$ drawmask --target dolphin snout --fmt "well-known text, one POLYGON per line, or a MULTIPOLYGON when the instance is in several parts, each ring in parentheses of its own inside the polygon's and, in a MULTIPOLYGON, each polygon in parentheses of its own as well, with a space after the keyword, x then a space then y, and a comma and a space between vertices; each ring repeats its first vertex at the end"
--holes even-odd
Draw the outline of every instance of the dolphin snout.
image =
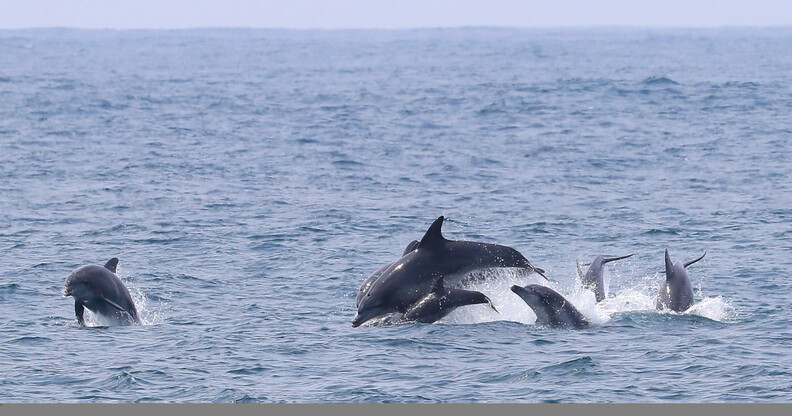
POLYGON ((71 292, 69 288, 67 287, 65 287, 62 291, 62 296, 65 297, 71 296, 71 292))
POLYGON ((365 318, 358 314, 353 320, 352 323, 352 328, 360 326, 361 324, 365 322, 365 318))

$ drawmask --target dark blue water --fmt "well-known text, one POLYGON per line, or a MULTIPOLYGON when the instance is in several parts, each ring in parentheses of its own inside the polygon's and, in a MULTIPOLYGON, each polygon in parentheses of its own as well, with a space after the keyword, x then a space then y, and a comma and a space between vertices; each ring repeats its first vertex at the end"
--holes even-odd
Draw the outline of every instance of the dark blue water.
POLYGON ((87 31, 53 30, 0 31, 0 388, 0 402, 43 401, 334 401, 635 402, 792 401, 792 30, 463 30, 395 31, 87 31), (439 215, 447 216, 446 237, 512 245, 555 280, 554 285, 597 324, 584 332, 536 328, 531 310, 507 288, 534 280, 505 272, 476 286, 492 298, 501 316, 480 305, 461 308, 439 323, 350 328, 358 285, 381 265, 391 261, 439 215), (115 255, 146 326, 79 329, 73 315, 73 301, 59 295, 68 274, 82 264, 101 263, 115 255), (707 251, 705 260, 689 268, 698 302, 684 315, 653 310, 665 247, 676 260, 689 260, 707 251), (607 266, 610 299, 595 307, 593 295, 577 287, 574 261, 634 252, 633 258, 607 266))

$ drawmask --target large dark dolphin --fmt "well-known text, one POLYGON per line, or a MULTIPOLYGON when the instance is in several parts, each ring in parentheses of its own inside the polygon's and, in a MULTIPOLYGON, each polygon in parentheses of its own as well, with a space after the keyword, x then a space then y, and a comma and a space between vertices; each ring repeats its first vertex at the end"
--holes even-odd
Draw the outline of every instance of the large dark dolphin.
POLYGON ((494 310, 498 312, 488 297, 479 292, 452 288, 446 289, 443 284, 443 278, 439 278, 429 293, 409 308, 403 315, 402 320, 407 321, 412 321, 424 323, 432 323, 444 317, 457 308, 461 306, 487 303, 494 310))
POLYGON ((118 262, 118 258, 112 258, 104 266, 94 265, 87 265, 79 267, 67 278, 63 292, 63 296, 72 296, 75 301, 75 313, 79 324, 84 327, 84 309, 87 308, 94 313, 102 317, 104 321, 110 321, 117 325, 141 324, 133 301, 127 289, 115 273, 118 262))
POLYGON ((628 258, 634 255, 634 253, 625 256, 610 258, 605 258, 602 256, 597 256, 591 264, 589 268, 584 275, 580 268, 580 264, 577 264, 578 273, 580 277, 582 286, 583 286, 595 292, 596 302, 604 300, 606 296, 603 278, 603 265, 610 262, 628 258))
POLYGON ((656 308, 660 310, 667 309, 677 312, 683 312, 692 306, 694 302, 694 294, 690 280, 685 268, 705 258, 706 252, 700 257, 686 263, 679 261, 672 263, 667 248, 665 251, 665 270, 666 278, 660 288, 656 304, 656 308))
MULTIPOLYGON (((356 303, 356 307, 358 307, 362 298, 368 291, 374 281, 381 277, 383 273, 387 268, 394 263, 389 263, 376 271, 368 278, 363 282, 357 295, 356 303)), ((415 249, 419 243, 418 241, 414 240, 409 243, 403 252, 402 257, 415 249)))
POLYGON ((562 295, 547 287, 533 284, 523 287, 515 285, 511 287, 511 290, 518 295, 530 306, 537 316, 536 325, 547 326, 556 328, 579 329, 587 328, 590 325, 587 319, 566 299, 562 295))
POLYGON ((459 283, 472 271, 493 268, 522 268, 542 274, 542 270, 534 267, 527 259, 514 249, 506 246, 476 242, 447 240, 442 236, 441 229, 445 217, 441 216, 431 226, 415 248, 396 261, 375 272, 376 277, 372 276, 370 286, 358 303, 358 312, 351 325, 356 327, 371 319, 396 312, 403 313, 421 299, 428 295, 438 279, 444 278, 446 286, 452 286, 459 283))

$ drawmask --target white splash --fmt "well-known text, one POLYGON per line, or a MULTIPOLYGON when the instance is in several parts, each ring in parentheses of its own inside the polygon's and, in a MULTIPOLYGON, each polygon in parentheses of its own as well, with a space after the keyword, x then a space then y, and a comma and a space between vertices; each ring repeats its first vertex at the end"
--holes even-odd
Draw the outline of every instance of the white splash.
POLYGON ((707 297, 699 302, 693 304, 684 314, 696 315, 720 322, 731 322, 735 321, 737 317, 737 313, 734 307, 720 296, 713 297, 707 297))
MULTIPOLYGON (((438 323, 461 324, 469 324, 498 321, 512 321, 527 324, 535 324, 536 316, 530 307, 518 296, 509 289, 513 285, 541 284, 555 290, 568 300, 594 325, 601 325, 610 321, 615 314, 640 311, 645 312, 670 313, 656 310, 656 297, 660 283, 657 275, 649 275, 631 280, 617 274, 615 281, 620 288, 609 294, 602 302, 597 303, 593 292, 580 286, 579 279, 573 278, 572 283, 568 286, 546 281, 535 274, 527 275, 520 270, 504 269, 488 270, 483 278, 471 280, 462 285, 465 289, 478 291, 488 296, 500 313, 496 313, 487 305, 471 305, 458 308, 444 318, 438 323)), ((729 302, 720 297, 703 297, 699 290, 698 297, 703 298, 682 314, 696 315, 720 322, 727 322, 735 319, 736 312, 729 302)), ((610 282, 606 275, 605 284, 608 289, 610 282)))

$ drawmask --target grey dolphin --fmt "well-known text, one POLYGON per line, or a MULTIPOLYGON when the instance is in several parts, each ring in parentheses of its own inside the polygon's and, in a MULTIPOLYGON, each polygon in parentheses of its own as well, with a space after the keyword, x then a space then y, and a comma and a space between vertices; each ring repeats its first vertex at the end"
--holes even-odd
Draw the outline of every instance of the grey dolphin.
POLYGON ((84 327, 84 309, 87 308, 94 313, 112 321, 117 325, 141 324, 133 301, 127 289, 115 273, 118 259, 113 257, 104 266, 94 265, 86 265, 80 267, 70 274, 66 281, 62 296, 72 296, 75 301, 75 313, 79 324, 84 327))
POLYGON ((602 256, 598 256, 592 261, 588 270, 583 275, 578 262, 577 267, 578 273, 581 280, 581 285, 595 292, 596 302, 604 300, 606 296, 603 278, 603 265, 610 262, 628 258, 634 255, 634 253, 625 256, 610 258, 605 258, 602 256))
POLYGON ((533 284, 522 287, 515 285, 511 287, 511 290, 518 295, 530 306, 537 316, 537 325, 546 326, 557 328, 576 329, 581 329, 586 328, 590 325, 588 321, 570 302, 557 292, 547 287, 533 284))
POLYGON ((457 308, 461 306, 487 303, 494 310, 498 312, 488 297, 479 292, 452 288, 446 289, 443 283, 444 278, 440 278, 436 282, 430 293, 425 296, 409 308, 403 315, 402 320, 407 321, 412 321, 424 323, 432 323, 444 317, 457 308))
POLYGON ((374 318, 396 312, 404 313, 413 305, 429 293, 438 279, 444 278, 446 284, 453 285, 458 283, 472 271, 484 269, 504 267, 522 268, 542 274, 542 270, 535 267, 516 250, 510 247, 485 243, 447 240, 442 236, 441 229, 444 217, 440 216, 431 226, 415 248, 400 259, 380 269, 367 291, 358 304, 358 312, 352 323, 353 328, 374 318))
MULTIPOLYGON (((389 263, 376 271, 368 278, 362 284, 357 295, 356 302, 356 307, 358 307, 363 296, 367 293, 373 282, 379 278, 387 268, 394 263, 389 263)), ((402 257, 416 248, 419 243, 417 240, 414 240, 408 244, 403 253, 402 257)))
POLYGON ((694 302, 694 294, 689 276, 685 268, 705 258, 706 252, 700 257, 686 263, 679 261, 672 263, 668 250, 666 248, 665 253, 665 268, 666 279, 660 287, 656 304, 656 308, 660 310, 667 309, 677 312, 683 312, 692 306, 694 302))

